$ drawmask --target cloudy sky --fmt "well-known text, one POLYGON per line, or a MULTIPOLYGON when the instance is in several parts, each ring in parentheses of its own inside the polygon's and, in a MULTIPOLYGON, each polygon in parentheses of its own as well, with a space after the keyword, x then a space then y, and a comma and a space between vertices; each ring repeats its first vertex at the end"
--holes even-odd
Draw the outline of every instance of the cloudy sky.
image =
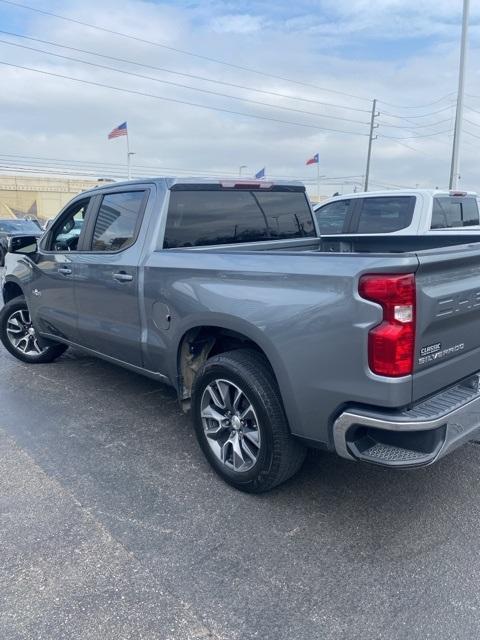
MULTIPOLYGON (((268 176, 298 177, 312 183, 311 192, 315 192, 316 167, 305 167, 305 160, 319 151, 323 194, 351 190, 354 184, 361 185, 366 159, 368 125, 373 98, 378 98, 378 138, 374 143, 371 178, 373 186, 447 186, 459 52, 461 0, 322 0, 272 1, 173 0, 169 1, 109 0, 0 0, 0 68, 2 92, 0 103, 0 172, 7 166, 35 166, 44 171, 90 171, 100 176, 119 175, 125 171, 125 139, 107 140, 108 131, 127 120, 136 175, 220 173, 233 176, 246 164, 245 175, 266 166, 268 176)), ((465 133, 462 140, 461 183, 464 188, 480 190, 477 147, 480 142, 480 94, 479 79, 480 3, 474 1, 470 23, 465 133)))

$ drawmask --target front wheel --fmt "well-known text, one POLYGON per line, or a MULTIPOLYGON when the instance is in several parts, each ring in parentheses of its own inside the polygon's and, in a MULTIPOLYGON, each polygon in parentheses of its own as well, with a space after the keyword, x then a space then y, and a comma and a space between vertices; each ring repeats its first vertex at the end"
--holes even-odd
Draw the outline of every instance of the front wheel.
POLYGON ((254 493, 264 492, 285 481, 299 469, 305 457, 305 447, 291 436, 275 379, 264 357, 253 350, 240 349, 214 356, 207 361, 199 372, 194 383, 192 407, 196 433, 200 446, 213 468, 225 481, 243 491, 254 493))
POLYGON ((32 324, 28 307, 24 296, 13 299, 0 310, 0 339, 6 349, 19 360, 28 363, 46 363, 51 362, 60 356, 67 348, 67 346, 59 343, 50 344, 47 346, 41 346, 38 341, 38 337, 32 324))

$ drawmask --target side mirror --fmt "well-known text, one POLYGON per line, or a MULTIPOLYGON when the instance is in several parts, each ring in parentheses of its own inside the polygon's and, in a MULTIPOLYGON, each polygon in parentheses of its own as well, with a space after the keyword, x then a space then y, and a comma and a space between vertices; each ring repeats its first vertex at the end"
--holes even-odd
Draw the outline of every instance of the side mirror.
POLYGON ((38 249, 38 240, 36 236, 11 236, 8 241, 8 252, 13 253, 28 255, 37 253, 38 249))

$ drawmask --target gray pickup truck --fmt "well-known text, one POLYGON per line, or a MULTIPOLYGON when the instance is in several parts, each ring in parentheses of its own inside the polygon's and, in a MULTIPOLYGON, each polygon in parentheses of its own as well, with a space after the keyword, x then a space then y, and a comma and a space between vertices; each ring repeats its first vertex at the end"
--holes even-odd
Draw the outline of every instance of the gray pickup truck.
POLYGON ((420 467, 432 463, 462 443, 475 438, 480 425, 480 246, 478 236, 348 237, 320 239, 302 184, 177 179, 148 180, 109 185, 79 194, 62 210, 39 243, 35 237, 11 237, 2 288, 5 305, 0 313, 0 335, 5 348, 25 363, 50 363, 70 345, 173 386, 184 410, 191 410, 199 443, 212 466, 225 480, 241 490, 256 492, 268 490, 293 475, 302 464, 307 446, 323 447, 345 458, 396 468, 420 467))

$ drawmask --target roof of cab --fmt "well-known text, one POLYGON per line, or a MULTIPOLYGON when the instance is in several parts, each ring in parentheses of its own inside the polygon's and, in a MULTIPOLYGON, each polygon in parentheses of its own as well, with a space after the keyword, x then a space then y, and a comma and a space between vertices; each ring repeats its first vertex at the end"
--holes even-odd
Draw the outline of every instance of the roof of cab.
POLYGON ((448 196, 456 194, 466 195, 470 196, 477 197, 477 193, 472 191, 454 190, 426 189, 415 189, 397 189, 376 191, 360 192, 356 192, 341 194, 337 196, 332 196, 315 205, 314 210, 318 209, 325 204, 339 200, 355 198, 376 197, 409 196, 425 195, 429 197, 448 196))
POLYGON ((223 184, 232 187, 236 184, 244 184, 278 186, 304 188, 304 184, 300 181, 294 180, 259 180, 254 178, 236 177, 179 177, 160 177, 129 180, 129 181, 99 183, 98 185, 82 193, 101 191, 114 188, 138 186, 148 184, 161 184, 169 189, 176 185, 203 185, 207 186, 223 184))
POLYGON ((478 193, 471 191, 465 191, 460 189, 456 190, 424 189, 416 189, 413 188, 409 189, 401 189, 383 190, 342 194, 338 196, 332 196, 332 198, 359 197, 384 196, 401 195, 414 195, 423 194, 431 196, 447 196, 456 193, 472 196, 476 196, 478 193))

